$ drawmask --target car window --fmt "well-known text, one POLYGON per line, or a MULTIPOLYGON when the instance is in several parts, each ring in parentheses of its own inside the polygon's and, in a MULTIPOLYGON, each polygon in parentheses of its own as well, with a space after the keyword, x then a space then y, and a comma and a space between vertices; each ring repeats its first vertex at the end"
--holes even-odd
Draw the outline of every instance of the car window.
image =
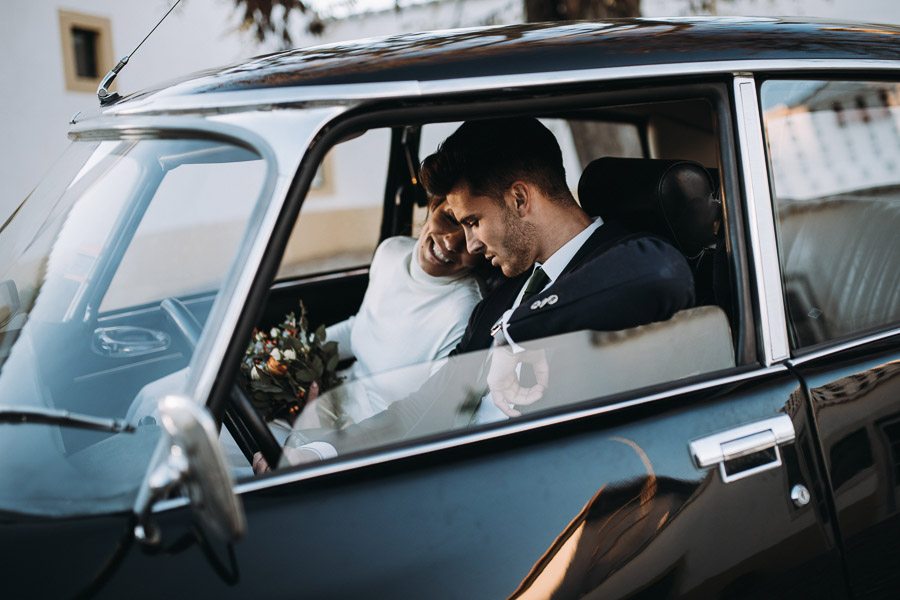
MULTIPOLYGON (((705 99, 649 105, 645 103, 614 107, 624 121, 620 156, 609 156, 609 148, 590 150, 584 132, 608 131, 607 110, 583 110, 571 117, 539 119, 559 144, 566 170, 565 184, 574 195, 583 186, 581 205, 597 218, 584 239, 601 228, 623 244, 591 266, 595 275, 573 280, 517 306, 523 322, 529 314, 565 314, 563 324, 546 332, 527 333, 522 353, 490 350, 490 339, 471 346, 458 346, 480 300, 504 280, 489 270, 484 256, 476 250, 474 270, 455 272, 437 283, 421 276, 423 260, 454 266, 451 241, 442 249, 428 233, 438 226, 449 239, 464 230, 455 214, 443 205, 457 200, 437 199, 415 219, 426 237, 393 237, 383 241, 374 256, 367 281, 335 278, 273 285, 263 320, 246 348, 239 381, 282 443, 301 445, 321 441, 338 446, 340 452, 365 450, 530 416, 606 402, 619 396, 735 367, 730 300, 715 297, 714 288, 729 288, 721 212, 714 173, 719 153, 712 104, 705 99), (602 290, 625 289, 644 277, 628 257, 640 256, 652 288, 661 272, 677 283, 659 294, 643 287, 621 301, 623 306, 646 306, 677 288, 678 299, 650 317, 599 322, 594 315, 611 315, 613 311, 591 309, 554 312, 602 290), (690 248, 653 213, 655 190, 669 189, 665 177, 684 177, 688 183, 686 196, 704 204, 703 236, 690 248), (528 397, 504 401, 506 384, 528 397), (641 139, 643 129, 653 133, 650 140, 641 139), (689 147, 689 161, 677 155, 689 147), (584 172, 589 163, 601 168, 584 172), (709 268, 715 255, 718 269, 709 268)), ((460 122, 423 124, 419 158, 432 154, 460 122)), ((230 440, 225 440, 237 472, 247 464, 230 440)), ((368 180, 369 170, 361 169, 354 175, 368 180)), ((594 260, 594 240, 584 250, 594 260)))
POLYGON ((35 190, 0 234, 3 297, 6 315, 0 342, 0 404, 7 407, 66 415, 81 415, 119 426, 85 428, 66 423, 19 423, 2 425, 0 448, 6 458, 0 471, 0 510, 29 514, 72 515, 126 510, 131 506, 160 434, 155 404, 162 395, 183 391, 197 338, 201 335, 210 308, 219 296, 225 272, 230 269, 252 212, 258 205, 267 170, 265 160, 251 150, 222 141, 160 138, 75 142, 53 176, 35 190), (213 235, 234 227, 234 235, 213 235), (165 297, 171 308, 158 301, 165 297))
POLYGON ((254 203, 246 201, 258 195, 265 173, 265 163, 257 160, 225 163, 183 164, 166 172, 125 253, 100 307, 101 312, 124 307, 140 305, 172 296, 179 297, 216 288, 225 274, 231 255, 221 249, 237 247, 254 203))
POLYGON ((390 129, 375 129, 337 145, 331 149, 317 169, 308 194, 301 209, 301 214, 291 234, 277 274, 278 280, 369 264, 379 238, 391 134, 390 129))
MULTIPOLYGON (((577 199, 579 177, 585 167, 592 159, 604 156, 639 158, 645 156, 641 130, 635 122, 576 119, 542 118, 541 120, 554 134, 560 144, 569 187, 577 199)), ((459 126, 461 122, 427 124, 422 127, 419 157, 423 158, 435 152, 441 142, 459 126)), ((425 207, 417 207, 413 225, 421 225, 425 220, 425 207)))
POLYGON ((900 320, 900 112, 900 87, 897 83, 801 80, 775 80, 762 83, 761 95, 778 227, 778 244, 792 343, 796 349, 898 324, 900 320))

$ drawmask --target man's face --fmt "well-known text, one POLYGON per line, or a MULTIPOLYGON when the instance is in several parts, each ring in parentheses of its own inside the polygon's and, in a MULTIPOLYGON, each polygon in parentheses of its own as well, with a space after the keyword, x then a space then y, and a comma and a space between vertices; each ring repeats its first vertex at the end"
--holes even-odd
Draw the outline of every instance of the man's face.
POLYGON ((467 186, 458 186, 447 195, 447 204, 463 227, 468 251, 473 254, 483 254, 495 266, 500 268, 505 276, 513 277, 530 268, 534 263, 536 251, 536 233, 533 225, 523 220, 516 210, 515 198, 509 192, 502 202, 487 196, 479 196, 471 194, 467 186))

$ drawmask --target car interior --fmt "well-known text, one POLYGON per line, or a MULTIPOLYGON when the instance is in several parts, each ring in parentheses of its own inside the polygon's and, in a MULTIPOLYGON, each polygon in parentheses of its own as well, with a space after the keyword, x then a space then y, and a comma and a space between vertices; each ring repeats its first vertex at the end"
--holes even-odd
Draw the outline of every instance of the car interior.
MULTIPOLYGON (((554 132, 562 148, 571 190, 590 215, 624 222, 634 229, 649 231, 669 241, 684 254, 695 274, 697 305, 673 319, 621 332, 591 332, 545 342, 616 369, 593 369, 567 393, 536 411, 567 410, 570 406, 610 401, 623 395, 755 362, 746 279, 741 231, 733 217, 741 209, 726 202, 735 194, 731 148, 726 86, 704 85, 625 92, 592 93, 542 100, 527 98, 499 108, 497 102, 427 106, 414 110, 374 112, 350 118, 327 134, 305 159, 310 192, 298 187, 291 202, 298 215, 286 218, 270 244, 272 281, 258 305, 245 316, 257 328, 268 331, 303 302, 313 327, 334 324, 357 312, 368 284, 368 263, 377 242, 393 235, 414 235, 427 200, 417 178, 419 162, 464 119, 516 115, 538 116, 554 132), (634 369, 634 355, 656 362, 656 370, 634 369), (313 239, 324 239, 325 252, 304 251, 313 239)), ((141 420, 155 395, 174 385, 209 314, 214 295, 200 291, 178 294, 141 306, 98 307, 94 338, 125 336, 129 344, 154 344, 154 339, 131 339, 128 327, 164 332, 171 339, 169 361, 129 359, 154 376, 135 379, 128 368, 69 378, 88 388, 76 395, 102 401, 108 394, 101 391, 118 385, 116 397, 131 396, 134 400, 118 408, 100 404, 92 410, 128 420, 141 420), (152 383, 135 387, 137 379, 152 383), (116 384, 123 377, 130 386, 116 384)), ((213 398, 229 398, 222 419, 247 461, 262 444, 274 455, 279 449, 249 399, 239 375, 213 390, 213 398)), ((101 433, 66 432, 64 443, 70 453, 104 438, 101 433)), ((179 157, 180 164, 202 163, 213 150, 203 147, 179 157)), ((102 293, 120 276, 110 264, 102 293)), ((115 259, 127 258, 130 239, 123 238, 115 259)), ((242 357, 247 343, 235 343, 231 356, 242 357)), ((142 215, 136 214, 134 224, 122 230, 132 237, 142 215)), ((260 163, 237 155, 235 165, 260 163)))
MULTIPOLYGON (((656 323, 620 332, 581 332, 543 341, 549 346, 584 356, 598 367, 550 406, 542 405, 540 411, 593 402, 638 389, 646 389, 752 363, 755 359, 747 325, 746 283, 737 276, 743 258, 741 246, 734 243, 742 236, 729 218, 739 207, 726 207, 722 172, 733 168, 733 159, 720 149, 730 147, 723 88, 703 86, 694 91, 682 90, 640 94, 627 103, 619 93, 595 99, 591 108, 565 103, 551 109, 517 108, 516 113, 538 116, 553 130, 563 149, 570 186, 589 215, 623 222, 633 229, 649 231, 670 242, 684 254, 695 276, 697 305, 664 323, 656 323), (635 369, 635 356, 658 365, 657 370, 635 369)), ((382 141, 390 151, 379 222, 370 223, 380 240, 392 235, 413 235, 427 198, 417 180, 417 164, 467 115, 465 111, 443 111, 451 118, 415 121, 381 127, 382 141)), ((277 325, 302 300, 312 321, 331 325, 356 313, 367 286, 367 264, 358 262, 341 269, 315 272, 315 266, 304 265, 305 274, 290 278, 285 255, 256 325, 262 330, 277 325)), ((358 131, 337 141, 336 147, 358 143, 380 128, 373 127, 361 136, 358 131)), ((299 220, 316 215, 305 205, 300 209, 299 220)), ((496 113, 473 111, 473 116, 488 118, 496 113)), ((352 175, 365 178, 368 173, 351 170, 352 175)), ((316 199, 307 197, 310 208, 316 199)))

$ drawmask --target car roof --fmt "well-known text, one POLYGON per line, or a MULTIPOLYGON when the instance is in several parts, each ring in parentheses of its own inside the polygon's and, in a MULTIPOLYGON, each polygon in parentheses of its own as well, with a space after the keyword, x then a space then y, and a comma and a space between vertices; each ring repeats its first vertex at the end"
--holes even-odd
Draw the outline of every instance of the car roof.
POLYGON ((257 57, 235 65, 199 73, 164 86, 134 94, 130 98, 142 98, 164 89, 167 96, 311 86, 329 86, 406 81, 430 81, 619 67, 726 61, 769 60, 900 60, 900 26, 768 18, 693 17, 656 19, 628 19, 593 22, 539 23, 403 34, 303 48, 257 57))

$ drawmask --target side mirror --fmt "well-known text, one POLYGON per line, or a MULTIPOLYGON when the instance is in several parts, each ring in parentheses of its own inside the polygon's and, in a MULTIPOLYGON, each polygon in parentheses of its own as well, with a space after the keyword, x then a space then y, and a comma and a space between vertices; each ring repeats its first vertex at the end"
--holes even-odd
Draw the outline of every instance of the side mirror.
POLYGON ((149 518, 153 505, 178 486, 184 489, 202 526, 225 542, 231 542, 241 537, 247 527, 240 500, 233 492, 231 478, 218 442, 218 434, 212 419, 204 407, 184 396, 168 395, 159 402, 159 417, 164 434, 156 451, 151 467, 135 502, 134 511, 137 517, 135 536, 147 545, 159 543, 159 532, 149 518))

